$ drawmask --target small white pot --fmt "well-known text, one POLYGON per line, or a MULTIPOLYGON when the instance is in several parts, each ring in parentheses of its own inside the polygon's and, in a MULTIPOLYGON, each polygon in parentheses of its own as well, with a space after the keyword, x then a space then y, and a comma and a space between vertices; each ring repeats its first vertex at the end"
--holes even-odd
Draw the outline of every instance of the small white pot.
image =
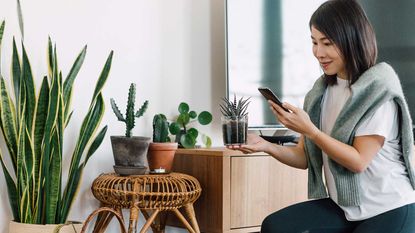
MULTIPOLYGON (((60 224, 46 224, 48 225, 33 224, 17 223, 19 222, 10 221, 9 228, 9 233, 52 233, 57 229, 59 228, 60 224)), ((82 224, 76 223, 72 224, 66 225, 60 228, 59 233, 80 233, 82 228, 82 224)))

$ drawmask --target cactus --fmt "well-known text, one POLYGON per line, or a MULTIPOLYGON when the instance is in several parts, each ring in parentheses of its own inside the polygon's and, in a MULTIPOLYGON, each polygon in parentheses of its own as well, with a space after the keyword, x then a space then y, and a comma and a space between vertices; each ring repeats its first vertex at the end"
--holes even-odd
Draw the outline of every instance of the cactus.
POLYGON ((132 137, 131 132, 135 125, 135 118, 140 118, 138 117, 144 116, 143 115, 147 109, 148 105, 148 100, 145 101, 137 112, 135 112, 135 102, 136 88, 136 84, 132 83, 131 84, 129 90, 127 103, 127 107, 125 117, 123 115, 119 109, 113 98, 110 99, 111 105, 112 108, 118 120, 125 123, 126 125, 126 137, 132 137))
POLYGON ((156 114, 153 119, 153 142, 170 142, 170 138, 168 136, 169 132, 168 130, 169 128, 169 124, 165 115, 161 114, 156 114))

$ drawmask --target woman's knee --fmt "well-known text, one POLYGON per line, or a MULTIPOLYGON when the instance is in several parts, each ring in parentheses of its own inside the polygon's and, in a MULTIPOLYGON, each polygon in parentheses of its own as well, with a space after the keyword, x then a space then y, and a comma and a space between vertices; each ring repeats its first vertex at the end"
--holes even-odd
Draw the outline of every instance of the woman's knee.
POLYGON ((286 228, 289 227, 291 226, 287 226, 287 222, 282 220, 283 218, 282 219, 280 215, 281 213, 280 212, 276 212, 266 217, 263 221, 261 225, 261 233, 289 233, 290 228, 286 228))
POLYGON ((271 233, 276 232, 276 229, 273 228, 275 228, 275 224, 272 220, 271 215, 270 215, 266 217, 263 221, 261 225, 261 233, 271 233))

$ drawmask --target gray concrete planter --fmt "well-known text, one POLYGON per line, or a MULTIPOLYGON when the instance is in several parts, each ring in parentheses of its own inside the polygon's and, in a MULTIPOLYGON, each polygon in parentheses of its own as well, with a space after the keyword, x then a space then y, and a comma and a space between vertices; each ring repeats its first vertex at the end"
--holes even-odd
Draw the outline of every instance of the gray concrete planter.
POLYGON ((114 168, 115 172, 121 175, 136 175, 145 174, 148 169, 147 152, 151 138, 147 137, 133 136, 135 137, 115 136, 111 136, 111 140, 115 164, 114 168))

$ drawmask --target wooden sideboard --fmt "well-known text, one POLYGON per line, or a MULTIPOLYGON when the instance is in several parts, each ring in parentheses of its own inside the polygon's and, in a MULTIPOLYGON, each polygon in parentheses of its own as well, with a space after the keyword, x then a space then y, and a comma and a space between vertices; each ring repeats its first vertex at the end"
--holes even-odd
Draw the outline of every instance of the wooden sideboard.
MULTIPOLYGON (((307 196, 307 171, 288 167, 267 154, 261 153, 246 155, 238 151, 229 150, 224 148, 211 148, 209 149, 179 149, 175 155, 173 170, 191 175, 198 179, 202 188, 202 194, 195 204, 195 211, 201 232, 214 233, 234 233, 259 232, 262 221, 269 214, 294 203, 306 200, 307 196)), ((178 226, 178 220, 169 215, 168 225, 178 226)))

